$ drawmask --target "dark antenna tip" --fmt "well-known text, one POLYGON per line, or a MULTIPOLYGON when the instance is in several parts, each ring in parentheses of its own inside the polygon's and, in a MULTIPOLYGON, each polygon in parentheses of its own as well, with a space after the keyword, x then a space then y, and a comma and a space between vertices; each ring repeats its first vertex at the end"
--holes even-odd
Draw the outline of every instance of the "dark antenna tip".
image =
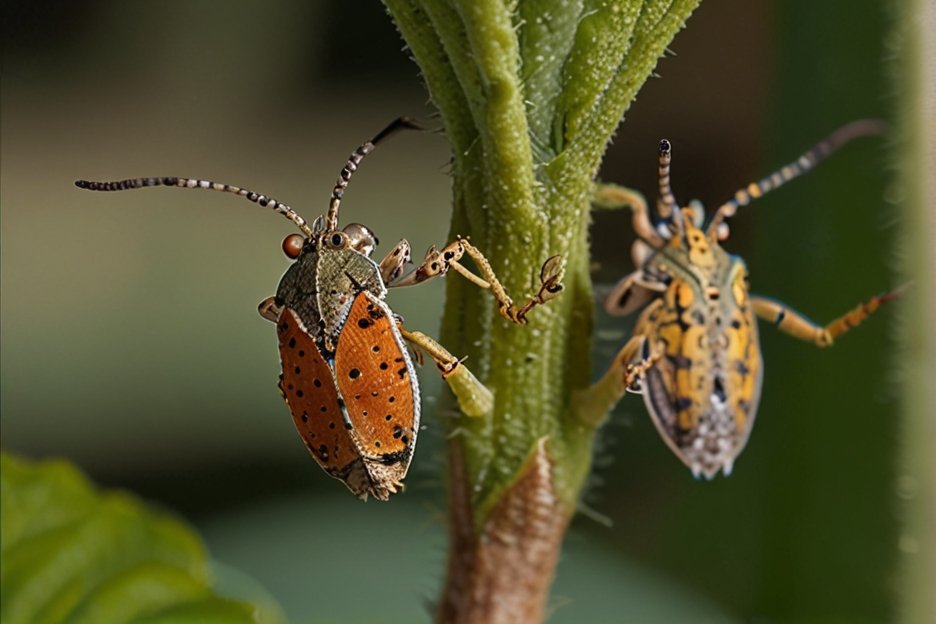
POLYGON ((90 188, 90 184, 88 181, 79 179, 74 182, 75 186, 79 188, 86 189, 90 188))
POLYGON ((423 130, 423 127, 417 122, 415 118, 410 117, 406 116, 401 116, 396 120, 400 125, 400 126, 408 129, 419 130, 423 130))
POLYGON ((659 144, 659 150, 660 154, 668 154, 671 150, 671 146, 670 142, 666 139, 662 139, 659 144))
POLYGON ((373 138, 370 142, 375 145, 391 134, 403 129, 418 130, 423 130, 423 127, 418 124, 414 118, 402 116, 396 119, 392 122, 384 129, 373 138))

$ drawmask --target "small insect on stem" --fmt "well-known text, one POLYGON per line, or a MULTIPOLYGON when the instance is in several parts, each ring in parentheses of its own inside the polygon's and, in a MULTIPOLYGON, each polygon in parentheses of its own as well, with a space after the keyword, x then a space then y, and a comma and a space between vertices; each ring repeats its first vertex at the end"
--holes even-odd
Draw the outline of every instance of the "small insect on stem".
POLYGON ((313 457, 328 474, 340 480, 360 499, 372 496, 382 501, 401 489, 411 460, 420 423, 420 390, 408 345, 427 353, 436 363, 466 416, 483 416, 493 409, 493 396, 454 355, 424 333, 406 330, 385 301, 388 288, 414 285, 445 274, 451 269, 494 295, 502 314, 516 324, 525 324, 528 312, 558 295, 565 263, 556 255, 542 265, 540 291, 516 307, 481 251, 460 237, 439 251, 432 247, 420 267, 404 272, 411 259, 410 244, 402 238, 378 264, 371 257, 379 242, 375 234, 363 224, 351 223, 339 230, 339 209, 345 192, 360 163, 380 142, 400 130, 420 128, 412 119, 401 117, 352 152, 333 187, 327 211, 310 225, 286 204, 243 188, 201 179, 175 177, 137 178, 113 182, 76 181, 78 188, 99 191, 119 191, 155 186, 207 189, 235 194, 282 214, 296 225, 301 234, 289 234, 282 243, 283 253, 294 262, 282 277, 275 295, 259 303, 259 315, 276 324, 282 370, 278 386, 291 412, 296 429, 313 457), (479 269, 480 277, 459 262, 467 254, 479 269))
MULTIPOLYGON (((671 143, 664 139, 659 144, 659 195, 653 215, 640 195, 617 188, 616 198, 632 210, 632 225, 638 237, 631 250, 637 269, 619 281, 603 304, 608 314, 622 316, 641 310, 631 338, 618 353, 608 373, 583 396, 583 404, 599 410, 629 391, 641 393, 651 418, 666 443, 697 477, 713 478, 720 470, 727 476, 750 435, 759 402, 763 372, 756 318, 765 319, 790 335, 825 348, 898 295, 898 289, 874 297, 826 325, 820 326, 781 303, 749 293, 747 269, 742 259, 728 254, 720 245, 730 235, 726 220, 752 201, 807 172, 852 139, 885 133, 887 125, 878 120, 862 120, 847 124, 771 175, 745 186, 717 208, 706 223, 704 208, 696 201, 680 209, 670 186, 671 143)), ((604 193, 603 205, 616 193, 604 193)))

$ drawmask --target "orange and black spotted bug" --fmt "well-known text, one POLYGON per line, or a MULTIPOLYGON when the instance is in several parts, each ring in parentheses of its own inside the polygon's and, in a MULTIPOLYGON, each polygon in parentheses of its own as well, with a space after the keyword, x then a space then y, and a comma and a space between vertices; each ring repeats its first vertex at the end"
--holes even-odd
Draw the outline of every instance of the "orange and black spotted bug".
POLYGON ((853 138, 882 133, 883 123, 864 119, 844 126, 776 172, 739 190, 706 220, 705 210, 698 201, 680 209, 671 191, 669 177, 671 146, 665 139, 659 143, 659 196, 653 216, 641 196, 622 187, 604 186, 597 190, 599 201, 630 206, 637 239, 631 248, 636 270, 620 280, 603 305, 608 313, 621 316, 641 310, 631 337, 620 351, 607 375, 619 380, 619 388, 641 393, 654 424, 669 447, 697 477, 713 478, 719 471, 730 475, 734 462, 749 438, 760 398, 763 370, 756 317, 769 321, 785 332, 823 348, 863 321, 881 305, 896 297, 896 291, 876 296, 823 327, 816 324, 781 303, 749 293, 748 273, 743 259, 729 254, 720 246, 729 234, 726 218, 733 216, 738 208, 806 172, 853 138))
MULTIPOLYGON (((260 303, 259 314, 276 324, 282 368, 280 387, 301 438, 320 466, 362 499, 372 496, 383 501, 400 489, 411 460, 420 423, 420 387, 405 343, 421 348, 432 357, 453 389, 478 384, 459 360, 426 335, 406 330, 384 301, 388 287, 410 286, 444 274, 451 268, 481 287, 491 290, 505 318, 522 325, 530 309, 554 297, 561 290, 562 260, 556 256, 544 263, 539 292, 522 305, 515 307, 482 254, 466 240, 459 239, 440 250, 431 247, 420 267, 403 274, 410 257, 410 244, 403 238, 378 264, 370 257, 379 241, 365 225, 354 223, 338 228, 338 213, 343 194, 359 163, 380 141, 401 128, 418 128, 413 121, 401 117, 352 153, 333 189, 327 214, 319 217, 310 225, 289 206, 241 187, 190 178, 142 178, 111 182, 76 181, 79 188, 108 192, 159 185, 207 189, 237 194, 280 213, 293 222, 302 233, 286 236, 281 248, 294 262, 282 277, 275 295, 260 303), (480 277, 458 262, 467 254, 480 270, 480 277)), ((483 403, 484 393, 473 389, 468 394, 483 403)))

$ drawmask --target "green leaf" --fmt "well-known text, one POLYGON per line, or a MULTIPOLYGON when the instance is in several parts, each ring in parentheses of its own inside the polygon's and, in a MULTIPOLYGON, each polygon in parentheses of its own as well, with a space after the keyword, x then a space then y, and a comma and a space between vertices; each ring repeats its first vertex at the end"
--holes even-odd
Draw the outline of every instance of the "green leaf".
POLYGON ((213 594, 205 550, 197 536, 184 523, 163 513, 153 511, 127 493, 99 491, 76 468, 64 461, 33 462, 4 454, 0 454, 0 589, 3 595, 0 618, 6 624, 28 623, 215 622, 233 623, 262 621, 255 607, 213 594))

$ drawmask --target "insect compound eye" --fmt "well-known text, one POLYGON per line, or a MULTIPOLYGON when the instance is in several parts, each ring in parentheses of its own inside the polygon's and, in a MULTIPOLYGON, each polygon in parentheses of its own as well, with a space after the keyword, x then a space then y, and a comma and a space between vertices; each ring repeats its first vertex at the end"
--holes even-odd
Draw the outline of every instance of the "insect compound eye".
POLYGON ((377 238, 371 230, 362 224, 356 223, 349 223, 343 230, 347 237, 351 247, 357 251, 367 256, 370 256, 378 243, 377 238))
POLYGON ((305 238, 299 234, 292 234, 283 239, 282 248, 285 255, 291 259, 296 259, 300 254, 305 243, 305 238))
POLYGON ((326 235, 325 240, 328 246, 334 249, 341 249, 348 246, 348 236, 343 232, 337 231, 326 235))

